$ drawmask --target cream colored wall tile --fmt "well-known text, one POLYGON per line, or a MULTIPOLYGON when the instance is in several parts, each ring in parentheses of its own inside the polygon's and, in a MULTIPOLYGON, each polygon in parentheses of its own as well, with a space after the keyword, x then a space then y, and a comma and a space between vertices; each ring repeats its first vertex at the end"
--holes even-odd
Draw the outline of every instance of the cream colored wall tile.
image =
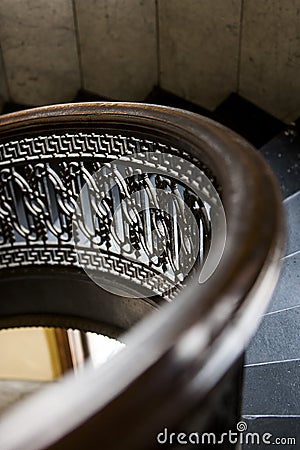
POLYGON ((34 105, 52 103, 71 100, 80 86, 79 68, 74 26, 74 21, 72 5, 72 0, 0 0, 0 38, 10 94, 14 102, 34 105))
POLYGON ((36 381, 50 381, 56 379, 59 372, 57 369, 57 363, 53 364, 53 345, 50 346, 49 336, 52 330, 41 328, 15 328, 11 329, 4 329, 0 330, 0 358, 1 362, 0 371, 0 380, 6 379, 9 380, 18 379, 36 381))
POLYGON ((291 0, 287 1, 277 0, 244 0, 242 44, 241 53, 240 94, 278 118, 287 120, 299 117, 300 111, 300 0, 291 0))
POLYGON ((5 70, 3 62, 1 46, 0 48, 0 114, 1 112, 4 104, 9 98, 8 90, 6 81, 6 77, 5 70))
POLYGON ((156 13, 154 0, 75 0, 79 32, 84 84, 85 89, 111 99, 134 100, 141 100, 147 95, 157 81, 156 13))
POLYGON ((161 71, 160 83, 163 88, 209 109, 214 109, 225 97, 237 89, 237 77, 240 31, 241 0, 215 0, 211 1, 203 0, 159 0, 160 65, 161 71))

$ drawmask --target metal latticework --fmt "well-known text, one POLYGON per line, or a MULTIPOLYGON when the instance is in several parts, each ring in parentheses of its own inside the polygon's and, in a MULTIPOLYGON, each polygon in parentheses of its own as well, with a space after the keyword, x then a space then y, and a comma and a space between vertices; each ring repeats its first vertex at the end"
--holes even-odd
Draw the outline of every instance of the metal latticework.
MULTIPOLYGON (((180 151, 172 146, 131 136, 80 132, 44 135, 5 142, 0 145, 1 160, 0 165, 0 268, 7 268, 48 265, 69 266, 84 266, 129 279, 161 295, 173 286, 183 282, 185 274, 179 256, 179 247, 183 248, 187 258, 192 242, 187 246, 178 234, 176 218, 182 214, 180 201, 185 203, 192 212, 199 228, 200 242, 195 267, 204 261, 210 241, 210 210, 190 188, 201 181, 192 177, 187 186, 175 180, 180 174, 172 155, 180 156, 180 151), (161 174, 157 174, 150 164, 147 173, 145 168, 137 174, 124 178, 120 173, 117 186, 101 199, 104 208, 93 208, 93 226, 90 230, 84 215, 81 228, 90 245, 84 249, 79 265, 74 245, 72 222, 78 197, 84 186, 88 185, 89 195, 100 196, 93 178, 104 164, 122 156, 138 155, 151 151, 159 157, 162 153, 171 164, 167 166, 160 165, 161 174), (118 215, 119 226, 124 227, 121 234, 112 233, 113 215, 122 200, 138 192, 140 196, 140 202, 146 204, 150 197, 155 196, 156 208, 148 208, 134 221, 124 212, 118 215), (171 193, 174 199, 167 212, 161 211, 157 190, 171 193), (153 231, 166 234, 167 247, 159 250, 153 237, 153 231), (151 281, 151 274, 158 274, 151 281), (171 165, 172 176, 168 173, 171 165)), ((190 223, 186 220, 184 233, 189 240, 191 235, 190 223)), ((190 158, 184 151, 181 157, 190 158)), ((190 165, 191 174, 195 163, 190 165)), ((196 165, 203 167, 199 160, 196 165)))

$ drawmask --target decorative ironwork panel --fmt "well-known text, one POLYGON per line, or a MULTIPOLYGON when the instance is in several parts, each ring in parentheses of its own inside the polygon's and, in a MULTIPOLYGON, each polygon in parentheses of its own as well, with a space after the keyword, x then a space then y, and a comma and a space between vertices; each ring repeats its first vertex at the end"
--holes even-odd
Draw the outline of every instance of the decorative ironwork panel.
MULTIPOLYGON (((191 156, 168 145, 131 136, 79 132, 36 136, 7 142, 0 144, 0 268, 9 268, 33 265, 84 266, 117 275, 153 290, 155 285, 150 276, 154 274, 160 277, 161 284, 156 293, 161 295, 172 280, 172 285, 184 282, 184 274, 178 250, 183 249, 186 258, 191 250, 192 243, 179 238, 175 217, 181 216, 180 201, 188 206, 197 224, 200 241, 195 267, 203 262, 209 246, 211 229, 209 209, 189 186, 201 180, 194 180, 186 185, 176 180, 176 170, 171 173, 164 167, 165 174, 158 174, 149 167, 149 171, 124 177, 120 172, 117 185, 101 194, 95 184, 95 176, 104 164, 127 155, 136 155, 148 152, 169 155, 180 155, 191 161, 191 156), (74 247, 72 223, 79 195, 85 186, 94 200, 92 224, 87 217, 83 217, 81 230, 88 242, 83 255, 79 253, 80 265, 74 247), (120 207, 121 201, 135 194, 139 194, 139 202, 145 203, 155 196, 158 207, 137 213, 134 220, 120 207), (173 200, 166 211, 160 210, 158 194, 161 190, 172 195, 173 200), (154 234, 167 236, 167 248, 161 248, 154 234), (123 230, 114 234, 112 224, 116 219, 123 230), (101 196, 101 209, 97 202, 101 196)), ((187 237, 189 223, 184 224, 187 237)))

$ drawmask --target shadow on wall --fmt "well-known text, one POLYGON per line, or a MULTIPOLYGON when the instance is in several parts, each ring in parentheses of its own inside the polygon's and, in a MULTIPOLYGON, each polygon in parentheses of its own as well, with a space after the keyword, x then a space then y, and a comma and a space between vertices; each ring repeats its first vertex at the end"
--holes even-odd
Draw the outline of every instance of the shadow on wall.
POLYGON ((80 89, 92 92, 103 98, 131 101, 140 101, 146 98, 155 85, 211 111, 215 110, 231 93, 237 93, 279 119, 288 122, 297 118, 300 112, 299 44, 300 34, 297 15, 300 10, 300 0, 293 0, 285 3, 280 0, 216 0, 212 3, 205 0, 169 0, 132 0, 124 2, 117 8, 115 3, 108 0, 57 0, 50 2, 43 0, 25 1, 1 0, 0 5, 0 40, 2 52, 0 64, 0 91, 1 103, 8 102, 29 105, 49 104, 72 101, 80 89))

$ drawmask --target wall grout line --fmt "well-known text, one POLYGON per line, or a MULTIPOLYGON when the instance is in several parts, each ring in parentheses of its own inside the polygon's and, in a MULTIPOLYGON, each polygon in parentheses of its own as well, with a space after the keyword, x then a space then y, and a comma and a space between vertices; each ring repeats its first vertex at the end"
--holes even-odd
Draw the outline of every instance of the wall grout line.
POLYGON ((299 305, 297 305, 286 308, 274 311, 269 312, 264 314, 263 317, 269 316, 292 310, 300 307, 300 303, 299 305))
POLYGON ((3 53, 3 49, 0 41, 0 55, 3 71, 4 86, 7 94, 6 98, 4 98, 4 102, 11 101, 12 101, 9 85, 8 80, 7 72, 4 58, 3 53))
POLYGON ((283 415, 277 414, 269 414, 265 415, 261 414, 246 414, 241 416, 244 418, 249 420, 259 418, 300 418, 300 415, 294 414, 287 415, 281 414, 283 415))
POLYGON ((286 203, 293 199, 293 198, 298 196, 300 192, 300 190, 297 191, 287 197, 283 200, 283 203, 286 203))
POLYGON ((72 4, 73 14, 73 18, 75 34, 76 43, 78 59, 79 68, 80 80, 80 88, 83 89, 85 88, 84 76, 83 69, 82 58, 80 42, 80 37, 78 23, 78 18, 77 14, 76 3, 75 5, 76 0, 71 0, 72 4))
POLYGON ((240 88, 240 81, 241 65, 242 51, 243 31, 244 10, 244 0, 241 0, 240 22, 239 44, 238 55, 237 67, 237 71, 236 90, 237 94, 239 94, 240 88))
POLYGON ((279 360, 275 360, 263 362, 254 363, 246 364, 244 366, 245 368, 252 367, 256 367, 266 365, 270 365, 284 363, 300 361, 300 358, 293 358, 291 359, 279 360))
POLYGON ((289 258, 289 257, 293 257, 300 253, 300 250, 297 250, 293 252, 287 255, 286 255, 282 258, 280 259, 283 261, 289 258))
POLYGON ((160 31, 159 12, 159 0, 155 0, 156 16, 156 43, 157 63, 157 84, 160 88, 161 80, 161 68, 160 49, 160 31))

